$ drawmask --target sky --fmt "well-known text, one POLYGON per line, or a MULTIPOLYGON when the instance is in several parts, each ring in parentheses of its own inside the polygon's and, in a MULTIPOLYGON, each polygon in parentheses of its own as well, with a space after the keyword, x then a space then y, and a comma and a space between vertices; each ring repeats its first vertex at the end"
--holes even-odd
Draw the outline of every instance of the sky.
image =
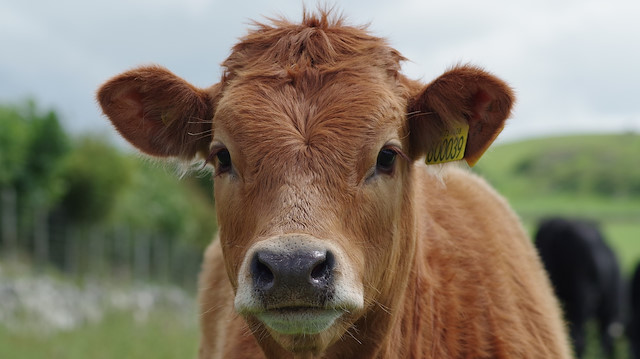
MULTIPOLYGON (((386 38, 390 44, 410 60, 403 65, 403 72, 410 77, 429 82, 455 64, 468 63, 480 66, 500 77, 516 90, 517 101, 513 114, 499 139, 506 141, 552 135, 593 133, 640 132, 640 2, 636 0, 547 0, 525 1, 497 0, 474 1, 386 0, 332 1, 353 25, 367 24, 374 35, 386 38)), ((316 9, 316 1, 266 0, 237 1, 199 0, 112 0, 106 1, 68 0, 0 0, 0 104, 21 102, 32 97, 44 109, 54 109, 59 113, 64 126, 73 133, 97 133, 114 139, 118 136, 101 112, 95 99, 95 90, 110 77, 139 65, 160 64, 198 87, 207 87, 219 81, 221 73, 220 64, 229 54, 231 46, 249 30, 252 20, 267 21, 266 17, 283 16, 293 21, 301 20, 303 8, 316 9)))

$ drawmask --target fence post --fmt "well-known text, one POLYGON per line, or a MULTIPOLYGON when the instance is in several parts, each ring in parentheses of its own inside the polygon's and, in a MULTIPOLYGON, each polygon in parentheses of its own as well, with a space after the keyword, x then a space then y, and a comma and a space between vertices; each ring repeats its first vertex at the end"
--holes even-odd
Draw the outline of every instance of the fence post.
POLYGON ((169 281, 170 261, 170 244, 169 239, 163 235, 156 235, 154 242, 154 248, 155 276, 159 282, 165 283, 169 281))
POLYGON ((134 280, 148 280, 149 278, 150 253, 149 236, 147 233, 136 232, 136 234, 133 240, 134 242, 134 280))
POLYGON ((73 278, 78 279, 79 269, 79 263, 78 256, 80 252, 78 249, 78 244, 80 235, 78 226, 73 226, 69 227, 66 233, 68 237, 65 243, 65 268, 66 272, 70 274, 73 278))
POLYGON ((5 250, 10 253, 13 253, 17 251, 17 229, 18 225, 17 216, 17 199, 16 190, 12 187, 6 187, 1 190, 0 195, 0 201, 2 217, 1 222, 2 233, 0 233, 2 240, 2 244, 5 250))
POLYGON ((114 257, 115 259, 111 266, 115 268, 117 272, 122 279, 131 280, 132 275, 131 244, 131 229, 125 224, 119 225, 114 229, 114 257))
POLYGON ((49 256, 49 239, 48 210, 42 205, 36 205, 33 210, 34 222, 33 234, 34 236, 34 255, 36 267, 40 269, 46 266, 49 256))
POLYGON ((88 247, 89 262, 88 264, 90 273, 99 278, 104 274, 104 268, 105 256, 106 254, 104 248, 105 237, 102 228, 95 226, 90 226, 88 236, 88 247))

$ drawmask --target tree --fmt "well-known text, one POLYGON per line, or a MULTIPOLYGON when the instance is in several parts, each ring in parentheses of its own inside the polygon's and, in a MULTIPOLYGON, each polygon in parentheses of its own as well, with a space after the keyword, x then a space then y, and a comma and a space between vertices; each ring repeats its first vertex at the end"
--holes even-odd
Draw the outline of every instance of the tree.
POLYGON ((69 153, 62 167, 62 176, 64 180, 64 194, 60 204, 69 220, 81 224, 93 224, 103 221, 110 213, 113 206, 118 198, 120 192, 129 185, 132 171, 129 161, 112 146, 104 140, 95 136, 84 136, 75 142, 73 151, 69 153))
POLYGON ((69 141, 58 120, 56 113, 51 110, 44 112, 39 111, 34 101, 29 101, 19 106, 0 106, 0 187, 13 187, 24 201, 37 202, 42 205, 50 206, 62 195, 63 191, 60 175, 60 169, 61 163, 69 150, 69 141))
POLYGON ((28 123, 24 121, 16 109, 12 107, 0 106, 0 187, 7 188, 5 187, 13 186, 17 179, 23 175, 27 154, 27 144, 29 140, 29 136, 28 123))

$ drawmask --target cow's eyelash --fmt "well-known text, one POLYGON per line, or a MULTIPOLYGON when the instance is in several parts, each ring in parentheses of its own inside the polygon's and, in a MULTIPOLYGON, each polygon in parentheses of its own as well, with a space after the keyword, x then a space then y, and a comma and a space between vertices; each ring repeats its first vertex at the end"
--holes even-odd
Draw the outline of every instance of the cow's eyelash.
POLYGON ((223 144, 219 144, 212 147, 210 152, 205 161, 205 165, 208 163, 214 165, 214 178, 221 176, 223 174, 231 172, 231 163, 229 155, 228 150, 223 144), (229 163, 225 165, 220 160, 219 155, 224 152, 227 152, 227 160, 229 163), (217 156, 219 161, 213 161, 217 156))
POLYGON ((381 150, 387 149, 391 150, 401 157, 402 158, 407 161, 410 161, 409 157, 396 145, 384 145, 381 150))
POLYGON ((226 149, 226 147, 222 145, 216 145, 212 147, 211 150, 210 154, 208 155, 206 159, 206 163, 212 163, 213 160, 217 154, 221 151, 226 149))

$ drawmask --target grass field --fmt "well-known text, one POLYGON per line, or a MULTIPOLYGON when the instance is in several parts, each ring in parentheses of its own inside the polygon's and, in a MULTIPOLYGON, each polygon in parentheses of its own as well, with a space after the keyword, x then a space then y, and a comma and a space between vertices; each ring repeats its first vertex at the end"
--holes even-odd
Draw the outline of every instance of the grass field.
POLYGON ((106 315, 102 321, 85 325, 73 330, 49 334, 19 333, 11 332, 0 326, 0 358, 15 359, 114 359, 118 358, 137 359, 167 359, 196 358, 199 335, 195 315, 187 320, 177 317, 174 313, 157 311, 151 314, 147 320, 140 322, 135 320, 131 313, 115 312, 106 315))

